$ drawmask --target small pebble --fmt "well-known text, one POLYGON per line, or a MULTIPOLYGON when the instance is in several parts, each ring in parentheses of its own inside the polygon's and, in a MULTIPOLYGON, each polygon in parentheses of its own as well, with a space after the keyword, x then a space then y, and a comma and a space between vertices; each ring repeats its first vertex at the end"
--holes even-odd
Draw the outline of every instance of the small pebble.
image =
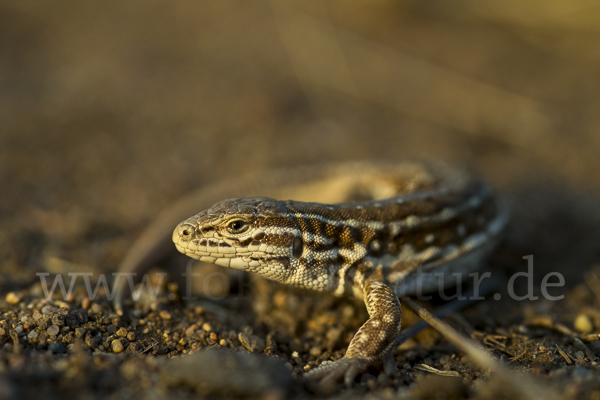
POLYGON ((55 308, 53 306, 47 305, 43 307, 42 310, 41 309, 43 315, 48 315, 55 311, 55 308))
POLYGON ((342 330, 338 328, 332 328, 331 330, 330 328, 326 334, 326 336, 327 338, 330 343, 334 343, 338 341, 341 336, 342 332, 342 330))
POLYGON ((225 339, 221 339, 219 342, 219 345, 223 347, 227 346, 227 341, 225 339))
POLYGON ((353 317, 355 312, 355 308, 350 305, 347 305, 342 308, 342 312, 343 318, 344 318, 348 319, 353 317))
POLYGON ((196 325, 192 325, 186 329, 185 334, 186 336, 192 338, 195 333, 196 329, 197 331, 197 327, 196 325))
POLYGON ((136 337, 135 333, 133 332, 129 332, 127 335, 127 339, 132 342, 135 341, 136 337))
POLYGON ((207 332, 208 332, 212 331, 212 327, 209 323, 205 323, 202 325, 202 329, 206 331, 207 332))
POLYGON ((251 351, 256 351, 260 352, 264 351, 266 345, 264 340, 254 335, 247 335, 240 331, 238 338, 242 345, 247 349, 251 351))
POLYGON ((64 308, 69 309, 72 307, 69 304, 63 301, 57 300, 56 303, 60 308, 64 308))
POLYGON ((214 332, 211 332, 210 334, 210 338, 215 341, 219 340, 218 339, 218 335, 214 332))
POLYGON ((0 328, 0 336, 3 336, 5 334, 5 330, 2 328, 0 328))
POLYGON ((17 294, 14 292, 9 292, 6 296, 6 302, 10 304, 18 304, 21 300, 21 296, 17 294))
POLYGON ((33 340, 37 338, 38 337, 38 333, 35 331, 31 331, 27 336, 29 340, 33 340))
POLYGON ((124 346, 123 345, 119 339, 116 339, 111 342, 111 348, 114 353, 119 353, 123 351, 124 350, 124 346))
POLYGON ((60 328, 56 325, 51 325, 47 330, 48 335, 53 336, 55 336, 59 334, 60 328))
POLYGON ((316 346, 315 346, 311 348, 309 352, 312 356, 317 357, 318 357, 322 354, 322 350, 320 347, 316 346))
POLYGON ((117 327, 116 326, 111 324, 112 325, 108 325, 106 329, 107 331, 107 332, 111 333, 115 333, 117 331, 117 327))
POLYGON ((19 334, 23 332, 23 327, 20 325, 19 325, 13 330, 18 334, 19 334))
POLYGON ((48 346, 48 350, 53 353, 59 354, 66 353, 66 349, 62 342, 58 342, 56 343, 52 343, 52 344, 48 346))
POLYGON ((302 361, 300 357, 298 352, 297 351, 293 351, 291 355, 291 359, 298 365, 302 363, 302 361))
POLYGON ((126 337, 128 334, 127 330, 125 328, 121 328, 116 332, 117 336, 122 337, 126 337))
POLYGON ((587 315, 583 314, 579 314, 575 319, 574 324, 575 329, 579 332, 585 334, 590 333, 593 331, 593 327, 592 323, 587 315))
POLYGON ((81 307, 86 310, 90 308, 91 304, 91 303, 90 299, 86 297, 82 300, 81 307))
POLYGON ((163 319, 167 320, 171 319, 171 315, 168 311, 164 310, 162 310, 161 312, 160 310, 159 316, 163 319))
POLYGON ((94 313, 102 313, 102 308, 99 304, 95 303, 94 302, 91 306, 91 311, 94 313))
POLYGON ((92 349, 98 348, 99 343, 99 339, 91 336, 89 336, 84 339, 86 345, 92 349))

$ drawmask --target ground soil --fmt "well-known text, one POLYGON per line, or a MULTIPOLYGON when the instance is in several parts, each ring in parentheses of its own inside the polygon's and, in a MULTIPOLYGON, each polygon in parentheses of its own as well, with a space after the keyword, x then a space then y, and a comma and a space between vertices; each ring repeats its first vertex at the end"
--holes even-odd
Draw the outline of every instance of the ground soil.
MULTIPOLYGON (((301 379, 304 372, 325 360, 340 358, 367 314, 360 302, 292 290, 245 275, 231 275, 234 282, 221 299, 182 300, 186 291, 171 278, 162 285, 157 300, 141 299, 119 318, 102 291, 91 300, 81 278, 69 296, 45 299, 41 277, 70 279, 68 274, 112 274, 128 249, 156 214, 195 188, 243 174, 321 162, 366 159, 441 159, 468 164, 481 172, 512 209, 506 240, 490 260, 490 267, 506 278, 528 271, 528 256, 532 255, 533 276, 516 278, 513 294, 506 280, 486 299, 444 320, 482 345, 493 358, 564 398, 600 398, 600 249, 597 239, 600 235, 600 113, 600 9, 590 1, 530 1, 531 10, 518 0, 437 2, 284 1, 152 2, 28 2, 0 3, 0 382, 0 399, 127 398, 249 397, 254 398, 518 398, 523 396, 495 378, 495 371, 479 369, 443 337, 429 328, 394 350, 397 371, 390 377, 375 368, 360 376, 351 388, 341 385, 324 391, 301 379), (558 273, 565 282, 544 291, 543 282, 560 283, 558 273)), ((174 256, 156 264, 157 272, 185 267, 186 260, 174 256)), ((405 309, 405 327, 419 320, 405 309)), ((438 299, 424 304, 432 310, 445 303, 438 299)), ((206 266, 200 287, 214 270, 206 266)))

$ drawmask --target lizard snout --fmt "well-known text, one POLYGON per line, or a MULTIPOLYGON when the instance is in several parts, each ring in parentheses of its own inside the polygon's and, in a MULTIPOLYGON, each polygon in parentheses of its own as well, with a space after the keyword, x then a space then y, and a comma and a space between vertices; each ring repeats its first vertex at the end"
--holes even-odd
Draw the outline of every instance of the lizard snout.
POLYGON ((183 222, 179 224, 174 231, 173 239, 176 243, 178 240, 191 241, 195 235, 196 227, 188 223, 183 222))

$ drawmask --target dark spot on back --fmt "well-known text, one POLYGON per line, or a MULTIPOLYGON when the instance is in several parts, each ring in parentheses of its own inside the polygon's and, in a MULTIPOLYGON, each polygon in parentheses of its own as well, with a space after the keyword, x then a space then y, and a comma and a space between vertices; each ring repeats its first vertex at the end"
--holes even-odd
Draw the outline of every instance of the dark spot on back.
POLYGON ((297 237, 293 240, 292 249, 292 253, 295 258, 299 258, 302 254, 303 249, 303 245, 302 240, 298 237, 297 237))

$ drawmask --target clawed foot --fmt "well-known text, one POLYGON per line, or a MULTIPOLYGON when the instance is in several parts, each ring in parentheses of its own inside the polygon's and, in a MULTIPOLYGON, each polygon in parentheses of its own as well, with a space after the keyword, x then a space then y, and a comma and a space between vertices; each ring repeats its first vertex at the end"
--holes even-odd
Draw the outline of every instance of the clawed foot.
POLYGON ((350 386, 358 374, 364 372, 368 368, 369 364, 366 360, 355 358, 344 358, 341 359, 334 362, 330 361, 325 361, 317 368, 306 373, 304 376, 319 382, 321 387, 331 387, 343 377, 346 386, 350 386))
POLYGON ((358 374, 364 372, 372 364, 383 361, 385 372, 389 374, 393 374, 395 367, 392 351, 395 339, 400 330, 401 316, 400 303, 393 289, 375 276, 371 276, 364 284, 365 300, 370 317, 361 327, 353 338, 344 357, 334 362, 325 362, 317 368, 306 373, 305 377, 319 382, 321 388, 332 388, 342 378, 347 386, 351 385, 358 374))

